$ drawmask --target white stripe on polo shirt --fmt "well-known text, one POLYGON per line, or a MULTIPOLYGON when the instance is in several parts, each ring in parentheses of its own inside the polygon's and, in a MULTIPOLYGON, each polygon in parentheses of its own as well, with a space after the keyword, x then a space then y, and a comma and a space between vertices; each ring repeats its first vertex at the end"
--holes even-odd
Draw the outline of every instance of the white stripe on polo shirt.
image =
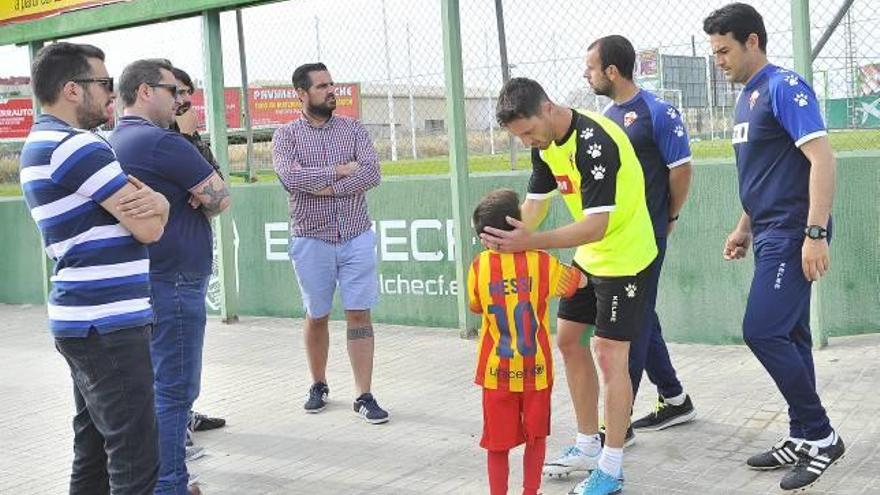
POLYGON ((105 304, 90 306, 61 306, 50 304, 48 306, 48 315, 50 320, 59 321, 79 321, 90 322, 104 317, 122 315, 128 313, 134 313, 150 309, 150 302, 149 298, 139 298, 137 299, 123 300, 105 304))
POLYGON ((105 142, 98 137, 88 132, 84 132, 75 135, 69 139, 58 145, 52 155, 50 163, 51 173, 53 173, 70 158, 83 148, 93 144, 101 144, 106 148, 110 149, 105 142))
POLYGON ((25 144, 39 142, 59 142, 68 136, 71 132, 59 131, 42 130, 40 131, 32 131, 25 140, 25 144))
POLYGON ((77 193, 90 197, 108 183, 123 173, 121 166, 118 161, 113 161, 105 166, 87 179, 80 187, 77 191, 77 193))
POLYGON ((36 166, 31 166, 25 167, 20 170, 19 178, 21 185, 23 185, 29 182, 39 180, 47 180, 51 178, 51 173, 52 169, 50 165, 40 165, 36 166))
POLYGON ((93 281, 124 277, 133 275, 149 273, 149 259, 142 259, 134 261, 114 264, 72 268, 66 268, 59 270, 57 274, 51 277, 52 282, 66 282, 93 281))
POLYGON ((61 198, 57 200, 31 209, 31 214, 34 220, 38 222, 58 216, 68 212, 82 205, 91 201, 89 198, 76 193, 61 198))
POLYGON ((120 224, 93 227, 73 237, 55 243, 45 248, 47 255, 51 258, 60 258, 66 254, 66 252, 76 245, 91 241, 121 237, 130 237, 131 233, 120 224))

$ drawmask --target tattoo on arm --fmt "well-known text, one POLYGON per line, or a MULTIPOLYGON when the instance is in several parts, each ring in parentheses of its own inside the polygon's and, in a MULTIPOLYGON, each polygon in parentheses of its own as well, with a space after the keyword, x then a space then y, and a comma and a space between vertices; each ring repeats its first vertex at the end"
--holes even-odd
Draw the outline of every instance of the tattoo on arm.
POLYGON ((219 189, 215 189, 211 182, 207 182, 201 190, 201 194, 209 197, 210 198, 207 202, 200 198, 202 202, 201 208, 208 216, 215 216, 222 212, 222 203, 225 198, 229 196, 229 191, 225 185, 219 189))
POLYGON ((348 328, 347 333, 347 339, 350 341, 358 340, 368 338, 372 338, 374 335, 372 326, 364 326, 366 327, 352 328, 348 328))

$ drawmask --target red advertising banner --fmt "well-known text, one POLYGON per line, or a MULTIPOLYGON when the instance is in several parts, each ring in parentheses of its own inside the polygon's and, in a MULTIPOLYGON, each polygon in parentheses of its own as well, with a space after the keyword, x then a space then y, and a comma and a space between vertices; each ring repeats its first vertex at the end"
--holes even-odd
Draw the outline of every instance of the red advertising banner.
MULTIPOLYGON (((241 117, 240 91, 236 88, 225 88, 224 95, 226 110, 226 120, 228 128, 232 129, 243 128, 241 117)), ((199 89, 194 92, 192 96, 192 104, 197 114, 200 130, 204 130, 206 127, 205 123, 206 119, 205 104, 204 99, 203 90, 199 89)))
POLYGON ((0 139, 7 139, 14 138, 18 139, 27 137, 33 122, 33 117, 32 100, 29 98, 17 98, 5 100, 0 99, 0 139))
MULTIPOLYGON (((270 86, 272 87, 248 88, 248 103, 253 127, 268 126, 277 126, 285 124, 300 117, 302 104, 292 86, 270 86)), ((335 88, 336 100, 337 105, 334 114, 355 118, 360 118, 360 86, 356 83, 338 83, 335 88)))

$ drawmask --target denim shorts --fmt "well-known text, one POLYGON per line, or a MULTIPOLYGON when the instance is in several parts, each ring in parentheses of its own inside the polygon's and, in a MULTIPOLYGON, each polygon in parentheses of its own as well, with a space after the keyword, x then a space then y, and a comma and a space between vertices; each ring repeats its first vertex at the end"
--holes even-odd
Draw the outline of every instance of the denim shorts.
POLYGON ((292 237, 290 241, 289 252, 301 291, 304 309, 310 318, 321 318, 330 314, 335 289, 339 287, 344 310, 370 310, 378 303, 378 286, 376 244, 376 234, 370 229, 363 233, 341 244, 335 244, 308 237, 292 237))

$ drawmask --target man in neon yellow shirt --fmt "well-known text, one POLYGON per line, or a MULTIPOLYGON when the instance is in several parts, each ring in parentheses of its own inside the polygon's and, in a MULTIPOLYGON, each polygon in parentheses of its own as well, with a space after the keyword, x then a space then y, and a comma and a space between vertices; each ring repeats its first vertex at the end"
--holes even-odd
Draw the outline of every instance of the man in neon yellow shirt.
POLYGON ((480 239, 490 248, 505 252, 539 249, 578 247, 572 263, 587 275, 590 284, 570 299, 563 299, 559 306, 557 342, 562 353, 578 423, 580 457, 593 460, 583 469, 594 469, 584 491, 584 495, 603 495, 618 492, 622 486, 622 461, 624 441, 632 404, 632 390, 628 369, 629 344, 638 334, 644 312, 644 282, 658 252, 646 203, 643 172, 629 139, 614 122, 597 113, 575 110, 552 103, 538 82, 524 78, 514 78, 504 85, 495 110, 498 122, 532 149, 533 171, 529 182, 527 198, 522 207, 522 221, 507 219, 515 230, 507 231, 487 227, 480 239), (598 432, 598 379, 589 348, 581 343, 592 325, 595 329, 593 342, 605 389, 605 408, 606 436, 604 448, 600 447, 598 432), (575 221, 566 226, 544 232, 532 232, 547 215, 550 197, 559 193, 575 221))

